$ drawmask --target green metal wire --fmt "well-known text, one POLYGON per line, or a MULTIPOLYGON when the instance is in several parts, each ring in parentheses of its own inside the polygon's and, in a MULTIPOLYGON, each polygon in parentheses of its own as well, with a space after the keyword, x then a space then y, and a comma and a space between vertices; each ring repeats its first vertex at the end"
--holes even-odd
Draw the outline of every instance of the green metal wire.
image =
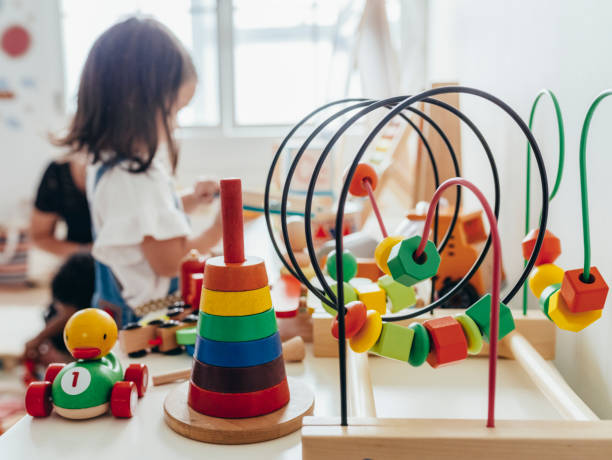
MULTIPOLYGON (((564 167, 565 151, 565 144, 564 125, 560 106, 556 97, 553 92, 547 89, 542 89, 537 95, 532 106, 529 121, 529 129, 532 130, 533 121, 535 117, 535 112, 539 101, 544 95, 548 95, 553 103, 557 120, 558 130, 559 157, 556 178, 555 182, 549 197, 549 202, 554 198, 559 188, 561 181, 564 167)), ((525 235, 530 231, 530 188, 531 166, 531 146, 527 142, 526 191, 525 222, 525 235)), ((527 302, 528 298, 527 281, 523 286, 523 314, 527 315, 527 302)))
POLYGON ((602 100, 612 94, 612 90, 606 90, 597 96, 588 109, 583 125, 581 135, 579 157, 581 194, 582 208, 583 238, 584 248, 584 269, 582 277, 583 281, 588 282, 591 278, 590 270, 591 266, 590 228, 589 220, 588 199, 587 177, 586 168, 586 151, 588 132, 593 115, 597 107, 602 100))

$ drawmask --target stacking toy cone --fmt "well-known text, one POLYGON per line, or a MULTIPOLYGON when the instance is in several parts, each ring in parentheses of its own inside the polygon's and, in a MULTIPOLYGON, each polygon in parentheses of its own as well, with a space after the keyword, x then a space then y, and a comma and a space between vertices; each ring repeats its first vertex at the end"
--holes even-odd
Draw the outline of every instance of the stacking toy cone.
POLYGON ((264 261, 260 258, 244 256, 241 183, 239 179, 227 179, 220 182, 223 230, 224 256, 207 259, 203 283, 196 343, 188 397, 188 405, 197 412, 210 416, 226 418, 244 418, 262 415, 278 410, 289 402, 289 389, 286 376, 280 337, 277 328, 264 261))

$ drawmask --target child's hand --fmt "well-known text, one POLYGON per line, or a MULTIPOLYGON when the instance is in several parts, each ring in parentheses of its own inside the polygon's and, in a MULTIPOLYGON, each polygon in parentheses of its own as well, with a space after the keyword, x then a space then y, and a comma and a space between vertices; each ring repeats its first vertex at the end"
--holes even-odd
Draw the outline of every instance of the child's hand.
POLYGON ((37 360, 40 355, 39 349, 41 344, 41 340, 37 337, 25 343, 25 348, 23 356, 23 359, 32 360, 37 360))
POLYGON ((211 180, 198 180, 194 186, 194 191, 193 193, 195 198, 198 203, 210 204, 214 200, 215 196, 219 193, 219 185, 217 181, 211 180))

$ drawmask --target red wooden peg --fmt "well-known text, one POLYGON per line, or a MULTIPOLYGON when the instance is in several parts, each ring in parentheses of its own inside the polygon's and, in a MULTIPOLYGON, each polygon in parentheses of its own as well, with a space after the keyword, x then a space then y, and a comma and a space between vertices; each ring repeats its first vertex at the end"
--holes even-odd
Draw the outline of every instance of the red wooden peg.
POLYGON ((220 192, 223 232, 224 259, 226 263, 241 263, 245 261, 244 252, 243 214, 242 209, 242 192, 240 179, 234 178, 229 179, 224 179, 220 181, 220 192))

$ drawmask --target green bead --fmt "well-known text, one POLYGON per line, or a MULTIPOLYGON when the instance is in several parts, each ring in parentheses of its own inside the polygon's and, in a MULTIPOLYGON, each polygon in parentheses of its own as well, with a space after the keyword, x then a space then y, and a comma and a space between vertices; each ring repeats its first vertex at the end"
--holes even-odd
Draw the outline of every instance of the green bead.
POLYGON ((561 288, 561 283, 556 283, 558 284, 553 284, 547 287, 543 290, 541 295, 539 299, 539 304, 540 308, 549 320, 551 319, 548 312, 549 308, 549 300, 552 294, 561 288))
MULTIPOLYGON (((488 342, 490 341, 490 325, 491 303, 491 294, 486 294, 465 311, 465 312, 478 326, 485 340, 488 342)), ((500 301, 499 324, 498 338, 500 340, 513 330, 515 329, 515 326, 511 310, 504 304, 500 301)))
POLYGON ((421 240, 421 236, 415 236, 404 240, 392 248, 388 260, 388 266, 394 280, 406 286, 411 286, 419 282, 432 277, 436 274, 441 261, 440 256, 433 242, 427 241, 422 257, 425 260, 419 261, 414 261, 414 254, 419 245, 421 240))
POLYGON ((384 290, 391 301, 391 312, 395 313, 412 306, 416 304, 416 295, 413 287, 409 287, 397 282, 389 275, 384 275, 378 279, 378 285, 384 290))
POLYGON ((414 331, 413 339, 408 361, 410 365, 416 367, 420 366, 425 362, 430 351, 430 340, 429 335, 425 327, 419 323, 413 323, 408 326, 408 328, 414 331))
MULTIPOLYGON (((358 300, 358 295, 354 288, 348 283, 344 282, 343 284, 344 288, 344 303, 345 305, 353 301, 358 300)), ((338 314, 335 310, 323 302, 321 303, 323 307, 329 314, 335 317, 338 314)), ((337 292, 337 287, 338 283, 333 283, 330 287, 333 293, 337 296, 338 290, 337 292)), ((324 296, 329 299, 328 295, 324 296)))
POLYGON ((394 323, 383 323, 382 331, 377 342, 369 351, 382 356, 406 362, 408 362, 414 335, 414 330, 394 323))
MULTIPOLYGON (((342 256, 343 276, 343 280, 347 282, 354 278, 357 273, 358 265, 357 260, 353 254, 349 250, 344 250, 342 256)), ((336 250, 330 252, 328 256, 326 265, 328 273, 335 281, 337 281, 336 266, 336 250)))

